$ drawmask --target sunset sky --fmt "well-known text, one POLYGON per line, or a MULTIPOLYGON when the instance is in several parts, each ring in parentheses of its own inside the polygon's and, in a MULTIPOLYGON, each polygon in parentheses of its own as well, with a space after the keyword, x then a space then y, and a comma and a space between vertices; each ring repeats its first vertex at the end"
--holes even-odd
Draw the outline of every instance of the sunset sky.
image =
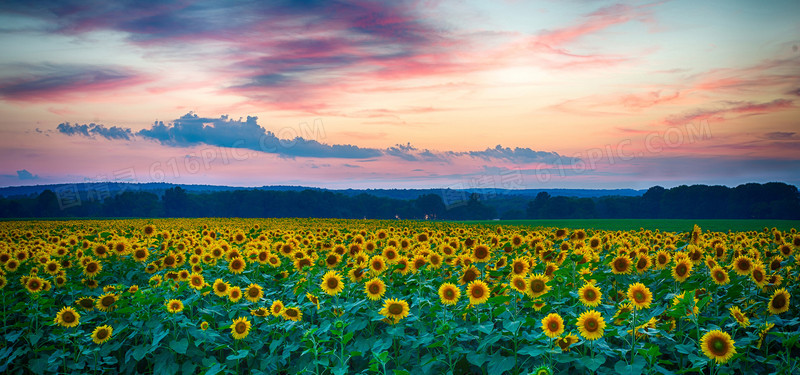
POLYGON ((741 183, 779 181, 800 185, 800 1, 670 1, 617 3, 602 1, 152 1, 50 1, 0 1, 0 186, 97 181, 165 182, 240 186, 297 185, 337 188, 641 188, 701 183, 735 186, 741 183))

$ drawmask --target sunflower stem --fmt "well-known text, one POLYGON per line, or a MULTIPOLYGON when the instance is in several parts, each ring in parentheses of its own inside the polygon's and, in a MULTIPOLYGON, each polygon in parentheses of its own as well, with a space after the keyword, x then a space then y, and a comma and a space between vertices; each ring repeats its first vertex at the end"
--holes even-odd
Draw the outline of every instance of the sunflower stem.
POLYGON ((632 319, 632 326, 633 324, 632 331, 631 352, 631 360, 630 364, 632 365, 634 361, 635 356, 636 336, 637 332, 636 323, 636 313, 637 307, 634 306, 633 310, 632 319))

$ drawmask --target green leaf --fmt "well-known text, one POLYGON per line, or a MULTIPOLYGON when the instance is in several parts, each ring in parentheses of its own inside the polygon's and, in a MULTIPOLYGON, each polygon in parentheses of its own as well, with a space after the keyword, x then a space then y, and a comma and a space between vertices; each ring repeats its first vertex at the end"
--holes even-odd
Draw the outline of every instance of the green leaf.
POLYGON ((346 345, 352 338, 354 336, 354 332, 349 332, 345 334, 342 339, 342 345, 346 345))
POLYGON ((481 367, 486 361, 486 355, 483 353, 479 353, 473 352, 466 355, 468 362, 476 366, 481 367))
POLYGON ((169 333, 169 329, 166 330, 158 332, 160 333, 155 334, 153 339, 152 348, 156 348, 162 339, 166 337, 169 333))
POLYGON ((137 362, 141 360, 145 357, 148 352, 149 347, 142 345, 140 345, 133 348, 133 352, 132 354, 134 358, 137 362))
POLYGON ((488 372, 491 374, 501 374, 506 372, 510 370, 514 367, 515 363, 514 358, 509 356, 510 357, 503 356, 498 352, 490 358, 488 368, 488 372))
POLYGON ((679 345, 675 345, 675 348, 679 353, 686 354, 694 353, 696 349, 697 348, 693 345, 689 344, 677 344, 679 345))
POLYGON ((236 354, 232 354, 227 357, 226 358, 227 361, 232 361, 244 358, 249 354, 249 350, 241 349, 243 350, 239 350, 236 354))
POLYGON ((593 372, 596 372, 599 367, 606 361, 606 357, 601 355, 593 357, 595 358, 589 357, 582 357, 581 360, 586 367, 593 372))
POLYGON ((493 305, 497 305, 505 303, 510 301, 512 297, 510 296, 503 295, 499 295, 499 296, 492 297, 487 300, 488 303, 493 305))
POLYGON ((540 346, 528 345, 518 350, 518 354, 532 356, 530 357, 535 357, 545 353, 546 349, 545 348, 540 346))
POLYGON ((42 330, 38 330, 38 331, 29 334, 28 337, 32 345, 36 345, 39 341, 41 338, 43 334, 42 330))
POLYGON ((185 338, 183 338, 179 340, 175 340, 171 341, 169 345, 171 349, 172 349, 177 353, 181 354, 185 354, 188 347, 188 340, 185 338))
POLYGON ((206 371, 205 375, 214 375, 224 370, 225 366, 225 365, 218 363, 217 363, 212 366, 206 371))

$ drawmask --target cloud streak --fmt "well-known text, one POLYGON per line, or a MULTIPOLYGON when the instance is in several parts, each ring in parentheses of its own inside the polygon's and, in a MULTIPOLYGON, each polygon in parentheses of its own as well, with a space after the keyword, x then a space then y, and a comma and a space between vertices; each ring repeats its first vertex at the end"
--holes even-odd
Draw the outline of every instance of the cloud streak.
MULTIPOLYGON (((243 149, 275 154, 285 158, 305 157, 312 158, 335 158, 368 160, 377 157, 395 158, 409 162, 423 162, 448 163, 457 158, 468 158, 486 161, 503 161, 515 164, 548 163, 572 164, 579 160, 562 156, 554 152, 536 151, 529 148, 510 148, 499 145, 480 151, 438 151, 416 148, 410 144, 399 144, 383 149, 360 147, 348 144, 328 144, 298 135, 290 138, 282 138, 258 124, 257 117, 249 116, 245 119, 234 120, 226 116, 215 118, 202 117, 193 113, 189 113, 170 123, 157 121, 148 128, 134 132, 130 129, 115 126, 107 127, 101 124, 81 124, 60 123, 56 129, 59 133, 70 136, 79 136, 91 138, 98 136, 111 140, 131 140, 135 137, 151 140, 170 147, 189 147, 205 145, 243 149)), ((310 136, 324 136, 324 129, 321 123, 315 123, 314 127, 300 128, 300 132, 306 132, 310 136)), ((297 134, 296 130, 290 129, 286 134, 297 134)))
POLYGON ((9 76, 0 78, 0 98, 12 101, 43 101, 66 100, 79 98, 89 93, 111 92, 143 83, 147 80, 145 76, 130 69, 113 66, 83 65, 51 64, 37 64, 28 66, 10 65, 6 64, 2 70, 13 73, 9 76))

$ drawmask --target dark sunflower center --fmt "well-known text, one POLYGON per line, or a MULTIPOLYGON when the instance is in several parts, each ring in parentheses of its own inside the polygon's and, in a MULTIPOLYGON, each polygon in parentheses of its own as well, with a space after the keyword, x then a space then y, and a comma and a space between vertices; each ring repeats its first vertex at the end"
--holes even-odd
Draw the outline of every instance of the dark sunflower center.
POLYGON ((554 332, 558 330, 559 329, 559 325, 558 322, 554 321, 550 321, 548 325, 549 330, 554 332))
POLYGON ((379 261, 376 261, 372 263, 372 267, 374 270, 378 270, 382 269, 383 264, 379 261))
POLYGON ((623 259, 618 259, 614 264, 615 269, 618 271, 623 271, 627 269, 627 262, 623 259))
POLYGON ((585 327, 587 331, 592 332, 596 331, 598 327, 598 324, 596 320, 594 319, 587 319, 585 323, 585 327))
POLYGON ((488 254, 488 250, 482 247, 478 247, 475 251, 475 254, 478 259, 482 259, 486 258, 488 254))
POLYGON ((640 259, 637 263, 637 268, 642 269, 646 267, 647 265, 647 261, 643 259, 640 259))
POLYGON ((178 310, 180 309, 180 305, 176 302, 172 304, 171 307, 172 310, 178 310))
POLYGON ((202 285, 202 282, 200 278, 193 278, 192 280, 192 284, 196 286, 198 286, 202 285))
POLYGON ((533 280, 530 285, 530 288, 532 292, 537 293, 544 291, 545 287, 545 283, 541 280, 536 279, 538 280, 533 280))
POLYGON ((247 331, 247 327, 245 323, 243 322, 238 322, 235 327, 235 331, 239 334, 243 334, 247 331))
POLYGON ((326 260, 327 264, 332 265, 336 264, 337 262, 337 260, 335 256, 329 256, 326 260))
POLYGON ((68 311, 65 311, 62 315, 62 320, 67 323, 72 323, 76 320, 75 316, 72 312, 68 311))
POLYGON ((645 296, 643 292, 641 291, 637 291, 634 293, 634 297, 637 302, 642 302, 645 300, 645 296))
POLYGON ((448 288, 449 289, 445 289, 443 295, 444 295, 446 299, 453 299, 455 295, 454 291, 453 290, 448 288))
POLYGON ((108 331, 104 329, 102 329, 98 331, 97 336, 98 339, 102 340, 108 337, 108 331))
POLYGON ((286 311, 286 315, 292 317, 296 317, 298 315, 297 311, 293 309, 290 309, 286 311))
POLYGON ((35 290, 39 289, 41 285, 40 284, 38 281, 34 280, 33 280, 29 282, 29 285, 30 289, 35 290))
POLYGON ((585 299, 589 301, 593 301, 596 297, 596 293, 594 291, 590 289, 591 290, 587 290, 584 294, 585 299))
POLYGON ((522 280, 516 280, 515 282, 515 286, 519 289, 524 289, 525 285, 524 281, 522 280))
POLYGON ((724 355, 726 351, 727 347, 726 343, 722 339, 716 338, 718 339, 714 339, 711 343, 711 351, 716 355, 724 355))
POLYGON ((755 280, 760 282, 761 281, 764 279, 764 275, 761 271, 757 270, 753 271, 753 277, 755 280))
POLYGON ((420 268, 425 265, 425 260, 423 259, 419 259, 417 260, 416 260, 414 264, 415 264, 415 268, 420 268))
POLYGON ((110 306, 115 303, 115 298, 111 296, 107 296, 101 299, 101 304, 106 307, 110 306))
POLYGON ((750 266, 750 265, 749 261, 745 260, 741 260, 738 264, 738 268, 741 270, 749 270, 750 266))
POLYGON ((786 299, 784 295, 782 294, 778 294, 773 298, 772 302, 772 306, 777 309, 780 309, 786 306, 786 299))
POLYGON ((483 297, 484 293, 484 291, 481 287, 477 287, 472 289, 472 296, 476 298, 479 298, 483 297))
POLYGON ((371 294, 378 294, 380 291, 380 286, 377 284, 372 284, 369 286, 369 290, 371 294))
POLYGON ((92 300, 88 299, 81 299, 79 303, 81 307, 86 308, 90 308, 94 305, 93 304, 92 300))
POLYGON ((95 263, 90 263, 86 266, 86 270, 90 273, 92 273, 96 271, 97 269, 97 267, 95 263))
POLYGON ((259 291, 255 288, 252 288, 248 290, 248 295, 251 297, 257 297, 259 295, 259 291))
POLYGON ((329 289, 335 289, 338 287, 339 283, 339 282, 337 279, 333 278, 329 278, 326 283, 329 289))
POLYGON ((392 315, 398 315, 402 314, 403 310, 403 308, 401 304, 397 303, 392 303, 394 304, 390 304, 388 308, 388 312, 392 315))
POLYGON ((522 263, 516 262, 518 263, 514 263, 513 269, 515 274, 521 274, 523 271, 524 273, 524 266, 522 263))
POLYGON ((686 274, 687 270, 686 266, 682 264, 681 264, 676 267, 676 273, 678 276, 682 276, 686 274))

